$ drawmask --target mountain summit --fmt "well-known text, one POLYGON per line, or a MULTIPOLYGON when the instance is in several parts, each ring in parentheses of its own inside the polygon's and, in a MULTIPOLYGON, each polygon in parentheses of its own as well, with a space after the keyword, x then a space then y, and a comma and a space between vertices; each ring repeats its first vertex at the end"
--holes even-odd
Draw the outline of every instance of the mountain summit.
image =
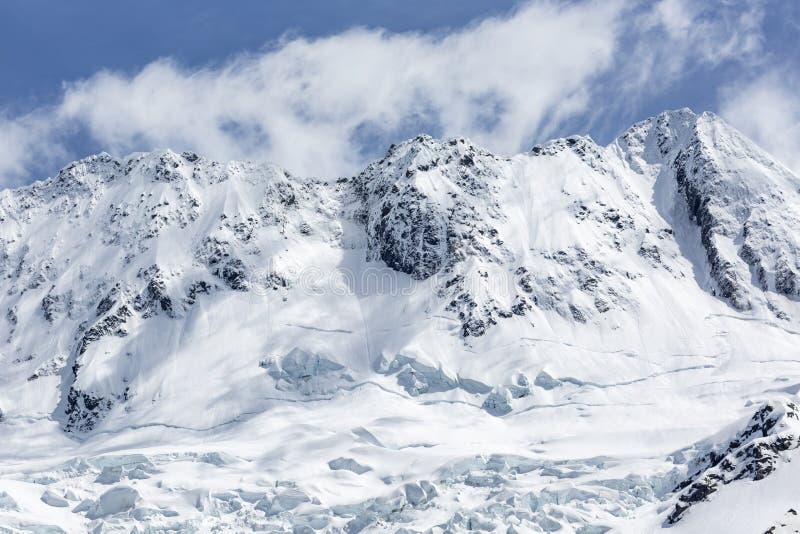
POLYGON ((0 333, 0 430, 5 439, 0 482, 0 523, 15 532, 141 531, 448 532, 619 532, 723 530, 763 531, 786 520, 795 455, 800 321, 800 179, 717 116, 683 109, 638 122, 606 147, 579 135, 551 141, 509 158, 495 155, 463 138, 439 140, 423 135, 397 145, 354 177, 326 180, 297 177, 274 165, 211 161, 192 153, 142 152, 120 159, 104 153, 70 164, 52 178, 0 194, 0 333))

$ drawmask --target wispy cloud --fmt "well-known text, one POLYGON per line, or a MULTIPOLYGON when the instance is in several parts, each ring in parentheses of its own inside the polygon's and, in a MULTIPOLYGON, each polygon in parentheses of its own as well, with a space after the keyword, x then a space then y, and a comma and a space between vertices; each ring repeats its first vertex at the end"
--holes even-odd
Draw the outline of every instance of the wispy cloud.
POLYGON ((782 69, 773 69, 753 80, 733 84, 722 89, 720 113, 724 118, 778 158, 796 174, 800 176, 800 95, 797 90, 800 85, 800 73, 782 69))
POLYGON ((156 148, 192 149, 218 159, 248 158, 274 161, 298 174, 332 176, 351 173, 374 155, 374 144, 422 129, 437 135, 465 135, 499 153, 513 153, 527 147, 532 140, 556 133, 565 122, 582 116, 587 121, 621 104, 643 90, 661 90, 693 65, 712 64, 755 55, 760 43, 760 14, 755 4, 745 2, 735 9, 722 0, 718 10, 700 9, 695 2, 672 0, 634 4, 620 0, 600 0, 569 3, 544 0, 527 3, 506 16, 483 20, 441 37, 415 33, 393 34, 378 30, 356 29, 320 39, 286 38, 261 53, 238 56, 221 66, 189 70, 167 59, 154 62, 132 76, 102 71, 87 79, 66 84, 62 99, 55 106, 22 116, 0 118, 0 175, 6 184, 25 179, 54 159, 66 158, 70 135, 80 129, 99 146, 117 154, 156 148))

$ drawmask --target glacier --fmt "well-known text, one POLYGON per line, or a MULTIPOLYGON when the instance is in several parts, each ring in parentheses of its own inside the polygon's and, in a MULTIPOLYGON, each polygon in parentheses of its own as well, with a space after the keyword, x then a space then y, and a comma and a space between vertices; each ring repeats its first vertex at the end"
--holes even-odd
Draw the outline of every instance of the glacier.
POLYGON ((495 155, 463 138, 437 140, 425 134, 390 147, 385 156, 351 177, 298 177, 272 163, 218 162, 187 152, 158 151, 119 158, 103 153, 72 163, 51 178, 0 192, 0 436, 0 532, 564 532, 787 532, 798 523, 796 493, 800 375, 800 178, 718 117, 682 108, 639 122, 605 147, 582 135, 556 139, 511 157, 495 155))

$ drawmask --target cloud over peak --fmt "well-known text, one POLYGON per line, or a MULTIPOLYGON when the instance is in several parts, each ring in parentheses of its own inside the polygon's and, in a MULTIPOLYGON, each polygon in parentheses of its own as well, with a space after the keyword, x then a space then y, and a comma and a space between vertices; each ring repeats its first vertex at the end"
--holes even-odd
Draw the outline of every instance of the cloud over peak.
POLYGON ((321 38, 286 37, 259 53, 243 54, 222 65, 188 70, 169 59, 157 60, 132 75, 103 71, 87 79, 66 83, 61 100, 50 107, 0 120, 0 176, 5 184, 25 179, 71 154, 71 138, 78 130, 97 147, 118 154, 157 148, 190 149, 218 159, 253 159, 273 161, 300 175, 335 176, 349 174, 382 151, 387 143, 425 130, 436 135, 465 135, 498 153, 514 153, 545 136, 554 135, 567 122, 588 124, 619 108, 640 91, 664 87, 699 63, 711 64, 754 56, 760 44, 760 10, 751 2, 732 7, 725 1, 712 13, 682 0, 663 0, 655 4, 608 1, 557 2, 531 1, 505 16, 485 19, 444 35, 398 33, 360 28, 321 38))

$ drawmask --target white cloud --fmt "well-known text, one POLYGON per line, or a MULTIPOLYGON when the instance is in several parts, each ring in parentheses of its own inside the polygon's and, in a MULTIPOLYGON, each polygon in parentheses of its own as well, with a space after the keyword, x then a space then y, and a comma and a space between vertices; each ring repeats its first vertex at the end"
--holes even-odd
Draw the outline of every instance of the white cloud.
POLYGON ((612 112, 644 89, 664 88, 692 62, 714 63, 752 53, 759 46, 759 11, 748 8, 746 18, 723 0, 718 11, 697 8, 696 3, 677 0, 634 3, 617 0, 593 0, 571 3, 536 0, 503 17, 489 18, 442 37, 415 33, 393 34, 378 30, 356 29, 321 39, 287 38, 264 52, 239 56, 222 66, 190 70, 165 59, 154 62, 132 76, 103 71, 85 80, 66 84, 62 102, 54 107, 0 122, 0 176, 24 176, 37 166, 40 153, 62 158, 71 130, 83 128, 98 145, 115 154, 158 148, 191 149, 216 159, 259 159, 273 161, 300 175, 334 176, 352 173, 364 164, 365 134, 395 140, 421 123, 443 136, 464 135, 499 153, 515 153, 534 140, 557 133, 566 120, 612 112))
POLYGON ((772 70, 752 81, 732 85, 723 89, 721 94, 720 115, 750 138, 773 154, 800 177, 800 94, 796 91, 800 84, 798 73, 784 70, 772 70))
POLYGON ((620 51, 625 57, 613 74, 614 84, 621 94, 613 104, 620 112, 631 109, 635 103, 662 92, 678 79, 691 76, 694 71, 704 68, 712 68, 729 61, 746 62, 750 67, 761 61, 762 35, 764 8, 760 0, 720 1, 698 2, 694 0, 660 0, 653 3, 651 9, 640 12, 630 18, 628 32, 621 36, 620 51))
POLYGON ((0 115, 0 185, 19 185, 28 175, 31 168, 55 164, 62 164, 69 159, 69 152, 57 141, 53 138, 56 125, 52 110, 40 110, 20 117, 6 118, 0 115))
POLYGON ((760 30, 764 15, 764 6, 761 0, 741 0, 733 2, 699 2, 692 0, 659 0, 649 14, 643 17, 643 29, 650 29, 660 25, 666 32, 666 36, 672 46, 662 50, 668 53, 670 69, 686 61, 688 53, 701 62, 714 64, 731 58, 754 54, 760 52, 762 35, 760 30))
POLYGON ((598 2, 567 8, 541 1, 502 19, 490 19, 440 39, 420 34, 395 35, 360 28, 319 40, 294 39, 263 55, 242 57, 219 70, 184 71, 167 61, 154 63, 132 78, 104 72, 68 88, 60 113, 65 119, 85 122, 95 138, 104 140, 114 152, 124 152, 140 145, 192 147, 202 153, 223 159, 248 157, 274 160, 296 172, 332 175, 350 172, 360 163, 352 135, 364 124, 386 131, 397 129, 412 115, 427 115, 447 134, 465 134, 502 152, 515 152, 549 115, 565 115, 583 107, 588 99, 588 81, 611 63, 619 2, 598 2), (475 118, 485 113, 488 105, 497 116, 489 126, 475 118))

